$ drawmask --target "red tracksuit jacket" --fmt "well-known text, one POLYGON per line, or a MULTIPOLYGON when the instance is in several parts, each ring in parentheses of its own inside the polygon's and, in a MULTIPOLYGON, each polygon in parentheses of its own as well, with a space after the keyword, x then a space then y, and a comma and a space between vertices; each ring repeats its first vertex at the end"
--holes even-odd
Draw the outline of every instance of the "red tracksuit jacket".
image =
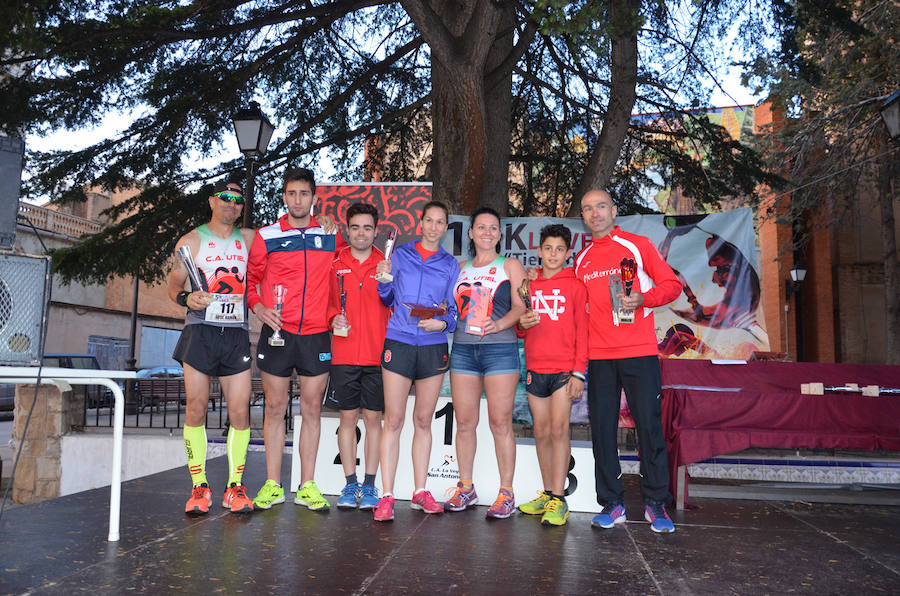
POLYGON ((330 267, 336 252, 348 244, 339 233, 326 234, 313 217, 305 230, 289 226, 286 214, 277 221, 258 230, 249 255, 247 271, 247 303, 250 310, 259 302, 270 308, 274 307, 273 287, 276 283, 287 287, 282 313, 284 330, 292 334, 309 335, 328 331, 327 310, 330 282, 330 267))
POLYGON ((380 366, 387 323, 391 314, 389 308, 382 303, 377 290, 378 283, 374 278, 377 264, 384 259, 383 253, 374 246, 368 259, 361 263, 352 256, 350 247, 344 247, 332 262, 328 311, 329 328, 333 318, 341 312, 337 274, 344 274, 344 291, 346 295, 346 317, 351 328, 347 337, 333 336, 332 343, 332 364, 345 365, 380 366))
POLYGON ((623 231, 616 225, 609 234, 593 241, 576 257, 575 264, 576 275, 586 286, 588 295, 590 328, 589 341, 589 358, 593 360, 614 359, 658 355, 657 339, 652 308, 666 304, 677 298, 682 290, 682 285, 651 241, 645 237, 623 231), (613 274, 621 274, 621 260, 626 257, 633 258, 638 266, 633 289, 644 294, 644 307, 636 310, 634 323, 614 326, 608 279, 613 274))
POLYGON ((527 370, 542 374, 576 371, 585 373, 588 361, 588 328, 587 293, 583 284, 575 275, 574 268, 564 268, 551 278, 542 278, 542 269, 538 269, 538 278, 530 282, 531 307, 540 317, 540 323, 525 331, 517 330, 518 336, 523 337, 527 370))

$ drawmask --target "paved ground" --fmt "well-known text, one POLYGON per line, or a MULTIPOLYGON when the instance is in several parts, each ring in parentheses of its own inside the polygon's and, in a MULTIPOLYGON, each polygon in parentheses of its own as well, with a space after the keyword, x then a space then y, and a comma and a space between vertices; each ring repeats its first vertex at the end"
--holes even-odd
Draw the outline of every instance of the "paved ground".
MULTIPOLYGON (((607 532, 590 528, 590 514, 572 514, 568 527, 548 528, 526 515, 500 521, 485 521, 483 507, 456 514, 427 516, 399 502, 394 523, 375 523, 369 513, 351 511, 311 512, 289 501, 270 510, 240 517, 220 509, 218 497, 209 515, 199 519, 182 515, 188 473, 180 468, 124 484, 120 543, 106 543, 109 490, 95 490, 6 511, 0 525, 0 593, 70 594, 76 592, 105 593, 215 592, 328 594, 332 593, 589 594, 779 594, 788 592, 814 594, 900 593, 900 508, 887 506, 839 505, 708 499, 694 499, 695 509, 674 514, 678 530, 672 535, 655 535, 643 520, 636 479, 628 476, 628 524, 607 532)), ((253 492, 263 482, 263 453, 250 453, 246 479, 253 492)), ((209 476, 218 492, 226 469, 224 457, 210 461, 209 476)))

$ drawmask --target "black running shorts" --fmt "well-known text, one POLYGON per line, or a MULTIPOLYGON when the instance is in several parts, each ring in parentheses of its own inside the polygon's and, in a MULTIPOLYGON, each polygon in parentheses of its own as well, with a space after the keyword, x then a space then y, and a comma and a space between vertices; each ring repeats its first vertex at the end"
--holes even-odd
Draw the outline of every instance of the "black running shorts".
POLYGON ((248 331, 239 327, 226 327, 200 324, 185 325, 174 350, 172 357, 182 365, 187 365, 209 376, 228 376, 244 372, 251 367, 250 343, 248 331))
POLYGON ((449 355, 447 343, 423 346, 415 346, 387 338, 384 344, 381 366, 385 369, 396 373, 411 380, 415 380, 427 378, 445 373, 449 368, 449 355))
POLYGON ((374 411, 384 411, 384 402, 381 366, 341 365, 332 365, 330 376, 331 385, 333 392, 328 405, 341 410, 351 410, 361 408, 374 411))
POLYGON ((547 373, 536 373, 529 370, 526 377, 526 389, 527 393, 536 397, 543 398, 549 397, 558 390, 567 384, 571 376, 569 372, 547 373))
POLYGON ((331 361, 331 336, 329 332, 307 335, 297 335, 289 333, 282 329, 280 333, 284 341, 284 346, 270 346, 268 340, 274 331, 267 325, 263 325, 257 348, 257 366, 261 371, 280 377, 290 377, 294 369, 299 376, 312 377, 329 372, 331 361))

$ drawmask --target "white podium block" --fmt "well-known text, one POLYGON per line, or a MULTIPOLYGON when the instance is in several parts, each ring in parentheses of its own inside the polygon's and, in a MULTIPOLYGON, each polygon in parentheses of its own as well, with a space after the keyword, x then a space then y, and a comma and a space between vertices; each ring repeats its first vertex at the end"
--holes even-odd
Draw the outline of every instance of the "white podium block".
MULTIPOLYGON (((432 423, 432 445, 426 485, 437 501, 442 502, 451 497, 459 479, 459 472, 455 442, 456 427, 450 397, 439 397, 432 423)), ((486 399, 481 399, 480 420, 477 429, 477 450, 474 465, 474 480, 481 505, 491 505, 499 490, 500 482, 492 435, 489 428, 486 399)), ((594 486, 594 463, 591 446, 573 446, 566 486, 568 504, 571 511, 596 512, 600 509, 596 502, 594 486)), ((345 484, 343 470, 339 461, 336 435, 339 424, 339 418, 327 417, 321 419, 321 433, 314 480, 325 495, 338 495, 345 484)), ((514 489, 518 505, 530 500, 544 488, 533 439, 518 439, 514 489)), ((400 438, 399 458, 394 487, 394 496, 402 501, 411 499, 414 487, 411 451, 413 432, 412 414, 415 398, 410 397, 400 438)), ((295 415, 294 422, 290 491, 296 491, 300 483, 299 434, 303 416, 295 415)), ((361 438, 357 446, 357 476, 362 479, 365 469, 365 455, 363 447, 365 428, 360 420, 361 438)), ((623 462, 623 471, 632 472, 636 465, 629 466, 623 462)), ((381 491, 380 467, 375 484, 381 491)))

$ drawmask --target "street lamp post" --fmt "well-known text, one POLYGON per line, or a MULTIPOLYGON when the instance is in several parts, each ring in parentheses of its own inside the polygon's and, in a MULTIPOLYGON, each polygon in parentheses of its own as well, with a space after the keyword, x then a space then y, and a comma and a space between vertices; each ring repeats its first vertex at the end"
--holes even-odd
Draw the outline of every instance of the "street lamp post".
POLYGON ((258 102, 252 101, 247 108, 239 110, 232 118, 239 148, 246 158, 247 164, 247 182, 245 192, 245 205, 243 217, 243 227, 249 227, 250 219, 254 203, 253 199, 257 158, 264 155, 275 128, 261 110, 258 102))
POLYGON ((881 116, 885 126, 888 131, 890 138, 896 141, 900 139, 900 90, 896 90, 885 102, 880 109, 881 116))
MULTIPOLYGON (((785 279, 785 285, 786 299, 788 303, 793 295, 798 294, 795 303, 795 325, 797 356, 796 361, 802 361, 802 351, 803 345, 801 307, 799 294, 801 285, 805 278, 807 273, 807 268, 799 263, 795 263, 790 272, 790 279, 785 279)), ((787 330, 787 311, 785 314, 786 332, 787 330)))

